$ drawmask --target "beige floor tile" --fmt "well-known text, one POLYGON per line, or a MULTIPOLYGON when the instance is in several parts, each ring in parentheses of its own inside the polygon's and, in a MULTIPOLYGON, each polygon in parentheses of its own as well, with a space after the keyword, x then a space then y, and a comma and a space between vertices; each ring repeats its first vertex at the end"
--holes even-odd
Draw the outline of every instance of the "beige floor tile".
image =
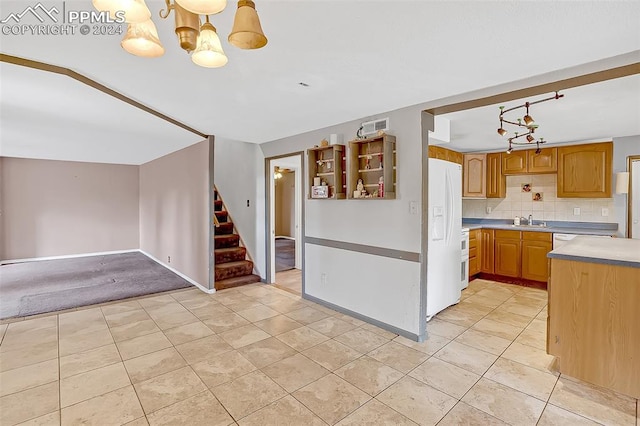
POLYGON ((368 324, 367 323, 363 321, 346 314, 341 313, 337 313, 334 317, 341 320, 348 322, 356 326, 356 327, 360 327, 366 324, 368 324))
POLYGON ((469 346, 453 341, 438 352, 434 356, 442 360, 479 375, 483 375, 498 357, 497 356, 469 346))
POLYGON ((506 426, 508 424, 499 419, 496 418, 463 402, 458 402, 454 408, 438 423, 438 426, 457 426, 461 425, 470 426, 506 426))
POLYGON ((262 340, 247 346, 240 348, 239 352, 254 365, 258 368, 261 368, 293 355, 297 352, 286 344, 275 338, 270 338, 268 339, 262 340))
POLYGON ((430 386, 447 394, 457 399, 459 399, 479 380, 481 376, 434 357, 433 356, 408 374, 410 376, 423 382, 430 386))
POLYGON ((514 293, 511 289, 500 287, 489 288, 485 288, 478 291, 473 295, 492 299, 500 302, 504 302, 512 297, 514 293))
POLYGON ((4 337, 6 331, 8 327, 8 324, 0 324, 0 345, 4 337))
POLYGON ((450 340, 454 339, 468 328, 442 320, 434 316, 427 324, 427 333, 430 335, 435 335, 443 337, 450 340))
POLYGON ((271 294, 269 287, 265 284, 258 287, 243 286, 240 290, 241 293, 249 297, 252 297, 260 300, 261 298, 271 294))
POLYGON ((457 305, 461 309, 465 310, 471 313, 485 316, 486 315, 495 309, 495 308, 476 303, 469 300, 463 300, 457 305))
POLYGON ((117 363, 73 376, 60 380, 60 397, 61 407, 63 408, 126 386, 130 384, 130 380, 123 363, 117 363))
POLYGON ((405 377, 380 394, 376 399, 417 423, 421 425, 434 425, 456 404, 457 400, 417 380, 410 377, 405 377))
POLYGON ((209 391, 205 391, 196 395, 154 412, 148 415, 148 419, 151 426, 172 425, 188 425, 195 426, 199 425, 222 426, 226 426, 234 423, 232 418, 214 396, 209 391))
POLYGON ((302 324, 307 325, 328 317, 329 315, 317 309, 310 307, 304 307, 304 308, 289 312, 286 315, 290 318, 302 324))
POLYGON ((28 348, 9 351, 0 352, 0 372, 27 366, 49 360, 54 359, 58 357, 58 347, 57 340, 52 340, 52 341, 39 344, 28 348))
POLYGON ((424 342, 417 342, 406 338, 402 336, 396 337, 393 341, 404 345, 411 348, 429 355, 433 355, 435 353, 443 347, 447 345, 450 341, 449 339, 436 335, 429 335, 424 342))
POLYGON ((365 323, 361 328, 365 330, 370 331, 378 335, 388 339, 390 340, 393 339, 399 335, 374 325, 373 324, 365 323))
POLYGON ((139 304, 144 308, 148 310, 149 309, 165 306, 165 305, 175 303, 176 300, 169 294, 163 294, 161 295, 144 298, 138 300, 139 304))
POLYGON ((487 295, 483 295, 479 292, 465 299, 467 302, 476 304, 484 306, 491 308, 495 308, 503 303, 504 301, 487 295))
POLYGON ((127 423, 123 426, 149 426, 149 424, 146 417, 141 417, 133 421, 127 423))
POLYGON ((485 333, 473 328, 471 328, 463 333, 455 339, 455 341, 495 355, 499 355, 505 351, 506 349, 513 341, 485 333))
POLYGON ((110 328, 110 330, 113 337, 116 342, 130 339, 154 333, 160 331, 153 320, 149 319, 125 324, 110 328))
POLYGON ((334 340, 329 340, 304 351, 303 354, 312 360, 321 365, 328 370, 333 371, 362 356, 361 353, 349 347, 334 340))
POLYGON ((136 394, 132 386, 127 386, 99 396, 98 396, 65 408, 61 409, 61 419, 63 425, 120 425, 134 420, 144 415, 136 394))
POLYGON ((279 315, 254 323, 255 325, 273 336, 276 336, 283 333, 302 327, 303 325, 291 319, 284 315, 279 315))
POLYGON ((415 426, 416 424, 411 420, 374 399, 373 399, 339 422, 337 426, 415 426))
POLYGON ((78 333, 68 337, 60 337, 59 342, 59 356, 65 356, 86 351, 110 344, 114 342, 112 336, 105 323, 104 328, 97 331, 89 331, 86 333, 78 333))
POLYGON ((110 344, 91 350, 70 355, 60 358, 60 375, 61 379, 109 365, 121 362, 120 355, 115 344, 110 344))
POLYGON ((512 341, 523 331, 524 327, 515 326, 496 321, 486 318, 484 318, 473 325, 472 329, 486 333, 495 336, 512 341))
POLYGON ((200 379, 190 367, 184 367, 181 369, 169 372, 134 385, 137 394, 145 413, 148 414, 170 405, 171 405, 203 392, 207 389, 200 379))
POLYGON ((357 327, 350 323, 334 317, 329 317, 310 324, 309 323, 308 327, 325 335, 329 337, 335 337, 355 328, 357 327))
POLYGON ((330 424, 334 424, 348 415, 363 405, 370 400, 370 396, 337 376, 333 374, 329 374, 293 393, 293 396, 326 422, 330 424))
POLYGON ((105 318, 110 315, 141 309, 142 307, 139 302, 135 300, 130 301, 117 303, 105 305, 101 306, 101 309, 105 318))
POLYGON ((186 300, 197 299, 202 298, 207 299, 211 296, 198 288, 190 288, 173 292, 170 293, 173 299, 180 302, 186 300))
POLYGON ((533 290, 541 293, 533 293, 529 292, 525 289, 523 289, 518 293, 516 294, 504 303, 509 304, 514 304, 523 305, 532 308, 536 308, 538 311, 546 306, 548 297, 546 295, 546 291, 538 290, 533 290), (544 297, 539 297, 543 295, 544 293, 544 297))
POLYGON ((225 306, 216 302, 212 300, 212 303, 196 308, 189 309, 193 314, 201 320, 203 321, 211 319, 215 319, 221 316, 233 314, 233 311, 225 306))
POLYGON ((511 424, 518 425, 535 425, 539 418, 545 406, 545 402, 542 401, 508 387, 484 378, 481 378, 462 399, 462 401, 472 406, 504 421, 511 424))
POLYGON ((257 307, 266 306, 253 298, 249 298, 249 300, 239 302, 226 305, 226 307, 237 313, 241 311, 246 311, 257 307))
POLYGON ((544 401, 548 400, 555 385, 557 380, 556 376, 516 362, 503 358, 499 358, 491 367, 484 376, 494 381, 535 397, 544 401))
POLYGON ((203 320, 204 324, 206 324, 213 332, 217 333, 221 333, 249 324, 249 321, 248 321, 239 315, 235 313, 230 313, 226 314, 221 314, 209 319, 203 320))
POLYGON ((231 351, 215 357, 193 364, 192 368, 205 384, 210 388, 229 382, 237 378, 256 370, 256 367, 252 364, 237 351, 231 351))
POLYGON ((9 324, 0 348, 0 352, 21 351, 31 350, 42 351, 49 349, 54 344, 57 348, 58 338, 58 329, 57 325, 44 327, 45 324, 50 324, 50 322, 40 323, 34 324, 34 328, 24 327, 23 324, 30 324, 37 320, 28 320, 15 323, 9 324))
POLYGON ((258 306, 250 308, 245 310, 237 311, 239 315, 251 322, 257 322, 262 320, 280 315, 279 312, 265 305, 259 304, 258 306))
POLYGON ((546 350, 546 331, 540 331, 532 329, 525 329, 515 340, 515 342, 542 350, 546 350))
POLYGON ((282 387, 288 392, 293 392, 330 373, 328 370, 303 355, 299 353, 281 360, 262 369, 262 371, 282 387))
POLYGON ((53 382, 48 384, 5 396, 0 398, 0 424, 5 425, 12 425, 42 416, 49 413, 59 410, 59 382, 53 382))
POLYGON ((302 351, 321 343, 329 339, 328 337, 307 327, 302 327, 277 336, 276 338, 298 351, 302 351))
POLYGON ((275 402, 274 402, 246 417, 242 419, 237 423, 241 426, 296 426, 300 425, 317 426, 323 426, 327 424, 323 421, 293 397, 289 395, 275 402))
POLYGON ((186 362, 175 349, 172 347, 155 352, 125 361, 124 364, 132 383, 142 382, 151 378, 186 366, 186 362))
POLYGON ((537 316, 542 308, 528 305, 523 303, 519 303, 508 301, 498 307, 499 310, 504 311, 531 318, 537 316))
POLYGON ((363 356, 335 371, 335 374, 370 395, 375 396, 394 383, 402 378, 404 374, 368 356, 363 356))
POLYGON ((165 335, 173 345, 178 345, 200 339, 214 334, 211 329, 201 322, 196 322, 163 331, 165 335))
POLYGON ((139 309, 124 311, 126 312, 113 313, 108 315, 104 315, 106 321, 109 327, 112 328, 137 322, 151 319, 145 310, 140 307, 139 309))
POLYGON ((546 335, 547 327, 547 323, 546 319, 543 320, 535 318, 526 328, 525 330, 528 330, 542 332, 546 335))
POLYGON ((102 310, 98 307, 87 309, 60 314, 58 316, 59 333, 62 338, 75 333, 86 333, 102 326, 107 326, 102 310))
POLYGON ((522 345, 518 343, 512 343, 506 351, 502 355, 502 357, 518 362, 543 371, 558 375, 554 367, 555 361, 555 357, 547 354, 546 351, 534 348, 530 346, 522 345))
POLYGON ((177 349, 185 360, 190 364, 194 364, 223 354, 234 349, 220 337, 215 335, 206 337, 176 346, 177 349))
POLYGON ((358 328, 347 332, 334 338, 334 340, 338 341, 362 353, 367 353, 389 342, 388 338, 362 328, 358 328))
POLYGON ((238 420, 267 405, 283 397, 287 394, 281 387, 263 373, 259 371, 255 371, 239 378, 231 382, 218 386, 212 389, 214 394, 234 419, 238 420))
POLYGON ((180 306, 180 310, 165 313, 159 310, 148 310, 149 314, 160 329, 165 330, 177 327, 183 325, 199 321, 197 317, 180 305, 178 304, 180 306))
POLYGON ((58 358, 6 371, 0 373, 0 397, 15 393, 46 384, 52 382, 57 382, 59 377, 58 364, 58 358))
POLYGON ((538 426, 569 426, 567 425, 576 426, 596 426, 600 424, 578 415, 558 407, 551 404, 547 404, 538 423, 538 426))
POLYGON ((237 349, 248 345, 271 337, 269 334, 252 324, 249 324, 220 334, 221 337, 235 349, 237 349))
POLYGON ((247 296, 230 288, 229 290, 217 292, 211 297, 216 301, 226 306, 227 306, 244 302, 252 302, 256 299, 247 296))
POLYGON ((491 320, 512 326, 519 328, 524 328, 531 322, 531 318, 529 317, 516 314, 498 309, 496 309, 488 314, 485 318, 491 320))
POLYGON ((163 349, 167 348, 172 346, 170 342, 161 331, 154 333, 138 337, 128 340, 116 342, 118 349, 123 360, 130 359, 163 349))
POLYGON ((368 355, 373 358, 391 367, 404 373, 407 373, 426 360, 429 356, 422 352, 410 348, 404 345, 392 341, 375 350, 371 351, 368 355))
POLYGON ((208 307, 219 306, 220 304, 205 294, 201 296, 196 297, 192 297, 182 300, 177 301, 184 307, 194 313, 193 310, 201 308, 208 307))
POLYGON ((561 376, 555 387, 549 401, 552 404, 600 423, 614 425, 634 425, 636 421, 636 412, 637 400, 612 391, 561 376))
POLYGON ((60 411, 57 411, 38 417, 19 424, 17 426, 60 426, 60 411))
POLYGON ((483 318, 485 314, 470 312, 464 309, 464 307, 459 307, 459 305, 455 305, 444 310, 437 314, 435 318, 441 320, 458 325, 459 326, 467 328, 471 326, 483 318))

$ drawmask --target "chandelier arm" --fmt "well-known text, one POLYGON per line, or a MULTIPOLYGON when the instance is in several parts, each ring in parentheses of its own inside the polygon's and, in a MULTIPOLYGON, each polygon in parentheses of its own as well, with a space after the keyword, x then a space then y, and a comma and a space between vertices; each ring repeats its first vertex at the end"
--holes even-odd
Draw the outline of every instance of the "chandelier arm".
POLYGON ((530 127, 525 124, 514 122, 508 120, 503 118, 502 121, 502 122, 507 123, 513 125, 514 125, 521 127, 528 128, 530 127))
POLYGON ((175 6, 169 2, 171 1, 169 0, 165 0, 166 8, 166 12, 164 8, 159 11, 159 16, 163 19, 167 19, 170 14, 171 10, 173 10, 175 6))

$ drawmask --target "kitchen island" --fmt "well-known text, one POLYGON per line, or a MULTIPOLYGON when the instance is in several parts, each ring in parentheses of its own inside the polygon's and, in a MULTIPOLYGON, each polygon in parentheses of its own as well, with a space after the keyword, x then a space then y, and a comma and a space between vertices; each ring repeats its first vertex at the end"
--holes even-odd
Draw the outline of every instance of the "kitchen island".
POLYGON ((548 290, 547 352, 557 357, 559 371, 566 375, 640 399, 640 240, 611 238, 607 239, 582 236, 576 238, 564 246, 549 253, 550 263, 548 290))

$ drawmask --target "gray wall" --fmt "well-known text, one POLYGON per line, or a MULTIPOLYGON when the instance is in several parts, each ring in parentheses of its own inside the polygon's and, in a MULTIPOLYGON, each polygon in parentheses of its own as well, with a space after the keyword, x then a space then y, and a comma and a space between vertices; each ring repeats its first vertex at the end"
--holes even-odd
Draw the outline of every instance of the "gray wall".
MULTIPOLYGON (((615 173, 625 171, 627 171, 627 157, 633 155, 640 155, 640 135, 628 136, 630 137, 614 138, 614 153, 613 166, 614 178, 612 184, 615 185, 615 173)), ((621 194, 614 194, 615 220, 619 223, 618 236, 626 236, 627 220, 627 195, 621 194)))
POLYGON ((139 181, 138 166, 13 158, 1 157, 0 162, 0 226, 2 237, 0 241, 0 259, 4 260, 134 249, 139 248, 139 213, 138 209, 139 181))

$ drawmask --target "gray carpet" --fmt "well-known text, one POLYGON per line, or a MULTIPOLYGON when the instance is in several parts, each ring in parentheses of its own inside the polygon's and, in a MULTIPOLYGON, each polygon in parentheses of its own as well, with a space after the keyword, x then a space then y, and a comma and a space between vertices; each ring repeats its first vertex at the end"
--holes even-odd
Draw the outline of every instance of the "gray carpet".
POLYGON ((291 239, 281 238, 276 238, 275 243, 276 257, 275 262, 276 272, 286 271, 295 268, 295 240, 291 239))
POLYGON ((50 312, 177 289, 189 287, 190 283, 141 253, 140 252, 54 260, 19 263, 0 266, 0 319, 25 316, 50 312))

